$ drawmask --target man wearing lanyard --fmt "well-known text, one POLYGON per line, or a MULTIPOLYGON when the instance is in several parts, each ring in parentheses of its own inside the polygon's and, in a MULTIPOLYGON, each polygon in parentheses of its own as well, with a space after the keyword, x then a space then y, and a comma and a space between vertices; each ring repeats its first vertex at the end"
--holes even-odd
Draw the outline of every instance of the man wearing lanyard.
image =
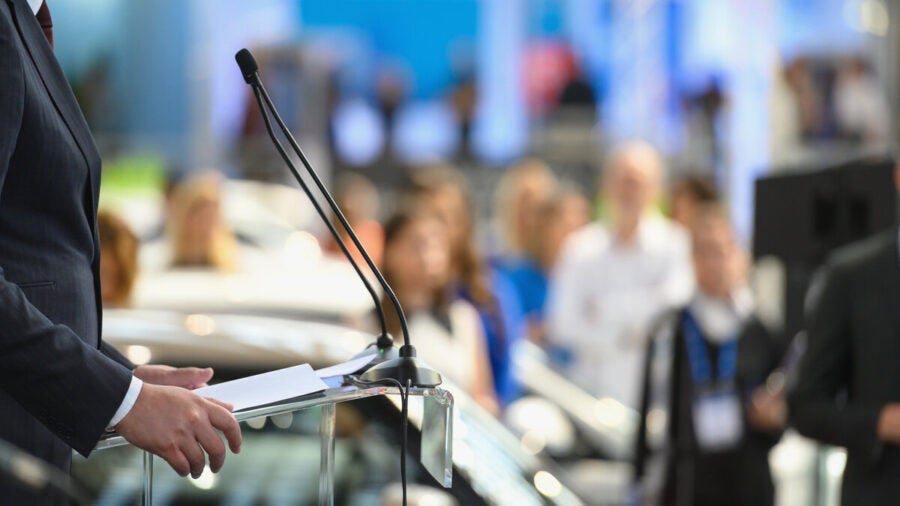
POLYGON ((784 419, 784 402, 767 393, 766 380, 779 363, 780 349, 763 326, 754 318, 751 297, 742 281, 737 263, 742 258, 725 212, 715 204, 700 208, 692 228, 692 256, 698 291, 687 306, 663 318, 651 337, 645 363, 636 467, 636 491, 642 504, 691 506, 728 504, 762 506, 773 504, 774 490, 768 464, 768 452, 780 437, 784 419))

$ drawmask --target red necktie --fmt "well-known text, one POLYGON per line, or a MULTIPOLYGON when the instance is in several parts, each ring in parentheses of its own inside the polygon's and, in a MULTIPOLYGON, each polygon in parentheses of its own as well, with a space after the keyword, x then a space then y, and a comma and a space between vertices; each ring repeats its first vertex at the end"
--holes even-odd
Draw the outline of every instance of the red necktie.
POLYGON ((36 17, 52 49, 54 44, 53 35, 53 29, 51 15, 45 0, 36 14, 36 17))

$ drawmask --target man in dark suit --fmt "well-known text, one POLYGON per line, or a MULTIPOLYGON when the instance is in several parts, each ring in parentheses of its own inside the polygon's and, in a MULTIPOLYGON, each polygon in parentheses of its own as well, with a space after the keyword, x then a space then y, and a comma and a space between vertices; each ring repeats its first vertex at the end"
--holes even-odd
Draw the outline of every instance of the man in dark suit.
MULTIPOLYGON (((84 119, 52 51, 51 24, 46 6, 25 0, 0 0, 0 437, 63 469, 68 469, 72 448, 87 456, 105 430, 111 426, 133 444, 163 457, 180 474, 200 475, 208 452, 213 470, 221 468, 226 450, 215 429, 223 430, 233 451, 240 449, 240 428, 225 405, 197 396, 186 389, 208 381, 212 371, 196 369, 182 370, 157 366, 134 369, 133 364, 100 339, 99 246, 95 219, 100 177, 100 158, 84 119)), ((15 491, 0 488, 0 503, 24 504, 33 502, 15 491)))
POLYGON ((898 247, 898 230, 893 230, 848 247, 835 253, 811 291, 807 350, 801 361, 797 381, 789 396, 790 419, 800 433, 828 444, 846 447, 848 452, 842 487, 842 504, 857 506, 894 504, 900 501, 900 251, 898 247))

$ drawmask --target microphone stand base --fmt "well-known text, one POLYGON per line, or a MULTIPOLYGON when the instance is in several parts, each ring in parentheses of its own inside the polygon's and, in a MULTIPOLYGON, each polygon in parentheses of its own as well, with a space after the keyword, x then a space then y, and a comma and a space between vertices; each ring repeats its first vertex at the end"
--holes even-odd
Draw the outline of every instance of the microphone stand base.
POLYGON ((381 350, 377 350, 373 352, 367 349, 353 356, 351 359, 355 359, 370 355, 374 358, 364 367, 364 371, 369 369, 384 362, 398 358, 399 354, 396 346, 381 350))
POLYGON ((436 387, 442 383, 442 379, 439 373, 421 363, 416 357, 399 357, 387 360, 369 369, 358 377, 363 381, 371 383, 378 383, 388 379, 395 379, 405 386, 409 380, 413 387, 427 388, 436 387))

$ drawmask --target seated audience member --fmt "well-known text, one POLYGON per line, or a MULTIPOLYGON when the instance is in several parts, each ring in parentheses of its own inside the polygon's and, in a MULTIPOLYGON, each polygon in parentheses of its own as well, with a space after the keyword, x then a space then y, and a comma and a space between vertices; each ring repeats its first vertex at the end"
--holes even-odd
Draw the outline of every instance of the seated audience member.
POLYGON ((517 259, 512 259, 500 262, 497 268, 505 273, 515 286, 528 322, 528 336, 533 342, 541 344, 544 340, 544 329, 545 307, 549 284, 550 275, 555 266, 564 241, 573 232, 587 225, 591 218, 591 207, 589 202, 576 188, 560 187, 537 211, 534 229, 524 242, 523 254, 517 259))
POLYGON ((529 240, 537 233, 539 210, 554 194, 557 184, 556 177, 547 165, 537 159, 527 159, 509 168, 500 179, 496 193, 494 215, 499 236, 495 251, 500 263, 517 260, 527 253, 529 240))
POLYGON ((525 319, 514 285, 501 273, 487 265, 475 245, 475 227, 472 204, 466 184, 459 173, 449 167, 433 167, 418 170, 413 173, 411 185, 406 198, 429 209, 440 217, 447 226, 451 246, 450 269, 450 283, 455 295, 471 303, 479 313, 488 348, 495 391, 501 403, 505 405, 517 397, 519 388, 513 375, 511 360, 512 350, 525 333, 525 319))
POLYGON ((739 250, 727 215, 720 207, 708 204, 697 209, 692 229, 692 254, 697 290, 688 305, 664 317, 652 334, 646 353, 636 467, 636 480, 642 504, 714 506, 725 505, 766 506, 774 503, 774 489, 768 461, 769 451, 780 438, 786 416, 784 397, 768 393, 767 379, 780 363, 781 349, 770 333, 754 316, 752 297, 743 282, 734 276, 733 261, 739 250))
POLYGON ((684 304, 693 290, 688 238, 684 231, 653 211, 653 204, 659 193, 663 175, 662 161, 655 150, 646 143, 633 143, 616 150, 605 170, 602 190, 609 209, 609 222, 592 224, 572 234, 566 241, 553 277, 548 306, 548 335, 552 345, 567 348, 572 359, 566 370, 572 380, 594 396, 611 398, 634 409, 638 406, 642 362, 650 323, 666 310, 684 304))
POLYGON ((670 216, 673 221, 684 227, 690 227, 697 210, 702 205, 716 202, 718 198, 717 191, 713 182, 709 179, 701 176, 691 175, 679 179, 672 187, 670 198, 670 216))
MULTIPOLYGON (((487 410, 494 414, 498 413, 498 404, 492 387, 490 367, 479 315, 473 306, 455 295, 450 285, 450 248, 448 228, 440 218, 428 210, 418 207, 408 207, 400 211, 389 219, 385 226, 384 273, 386 279, 393 288, 407 316, 410 331, 420 359, 433 367, 448 379, 462 388, 487 410)), ((386 300, 383 305, 388 321, 389 330, 398 342, 402 337, 399 316, 386 300)))
POLYGON ((102 211, 98 213, 97 224, 101 250, 100 263, 101 295, 104 308, 129 307, 131 295, 138 269, 138 256, 139 242, 137 237, 123 220, 108 212, 102 211))
POLYGON ((224 272, 234 271, 237 267, 237 241, 233 232, 226 227, 221 210, 221 177, 214 173, 206 173, 184 181, 174 190, 169 207, 170 213, 167 230, 171 246, 171 267, 180 268, 210 268, 224 272))
MULTIPOLYGON (((377 189, 365 176, 348 172, 338 178, 335 187, 335 200, 376 266, 380 266, 384 240, 384 233, 381 225, 377 220, 379 204, 379 198, 377 189)), ((360 252, 356 249, 337 217, 333 217, 332 222, 347 245, 354 260, 361 266, 365 266, 365 262, 360 252)), ((325 252, 342 257, 344 256, 335 240, 329 234, 324 243, 325 252)))

